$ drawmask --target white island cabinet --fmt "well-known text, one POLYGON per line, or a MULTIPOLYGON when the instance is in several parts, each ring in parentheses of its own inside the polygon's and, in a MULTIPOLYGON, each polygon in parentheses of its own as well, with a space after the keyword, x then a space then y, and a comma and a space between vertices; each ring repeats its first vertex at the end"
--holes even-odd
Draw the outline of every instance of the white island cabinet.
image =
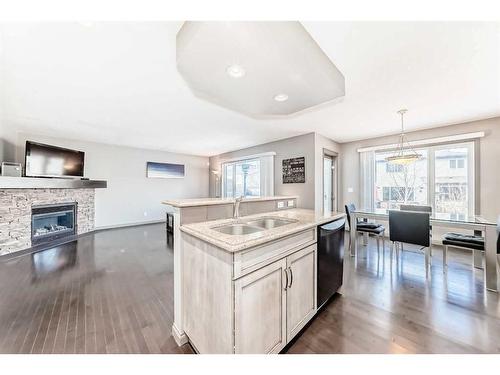
POLYGON ((235 321, 235 353, 247 354, 254 353, 278 353, 300 330, 312 317, 316 310, 316 284, 315 279, 316 245, 311 245, 284 258, 274 262, 235 281, 235 309, 234 313, 235 321))
POLYGON ((320 216, 309 210, 290 210, 285 212, 266 213, 260 216, 280 216, 288 219, 297 218, 295 223, 261 232, 243 235, 223 235, 214 230, 216 226, 231 224, 231 219, 218 222, 190 224, 182 227, 183 234, 182 239, 183 298, 182 315, 185 333, 195 350, 200 353, 215 353, 258 354, 279 353, 315 315, 317 310, 316 282, 317 262, 317 225, 344 216, 333 212, 326 216, 320 216))

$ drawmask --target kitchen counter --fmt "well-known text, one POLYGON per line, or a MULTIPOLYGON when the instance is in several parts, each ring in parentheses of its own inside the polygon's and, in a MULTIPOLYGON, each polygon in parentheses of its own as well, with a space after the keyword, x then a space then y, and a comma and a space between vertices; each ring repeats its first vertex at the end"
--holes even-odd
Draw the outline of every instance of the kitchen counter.
MULTIPOLYGON (((221 205, 233 204, 235 200, 234 198, 194 198, 190 199, 182 199, 166 200, 161 203, 168 205, 179 208, 204 206, 221 205)), ((272 201, 292 199, 297 199, 297 196, 272 196, 268 197, 243 198, 242 203, 247 202, 259 202, 272 201)))
POLYGON ((182 225, 180 228, 181 231, 229 252, 237 252, 291 235, 317 226, 345 216, 345 213, 336 212, 332 212, 324 214, 313 210, 303 209, 287 209, 289 210, 276 211, 241 217, 238 219, 230 219, 218 220, 182 225), (212 229, 213 228, 235 223, 245 222, 254 219, 265 218, 272 217, 296 220, 296 222, 250 234, 238 235, 233 235, 221 233, 212 229))

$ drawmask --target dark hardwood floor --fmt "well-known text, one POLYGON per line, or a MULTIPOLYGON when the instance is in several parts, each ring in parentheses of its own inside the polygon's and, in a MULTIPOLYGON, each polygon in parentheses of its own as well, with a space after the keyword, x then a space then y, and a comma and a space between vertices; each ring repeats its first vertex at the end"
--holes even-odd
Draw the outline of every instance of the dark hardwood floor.
MULTIPOLYGON (((173 256, 171 244, 167 244, 164 225, 158 224, 102 231, 50 250, 9 259, 0 259, 0 353, 192 353, 191 346, 177 347, 170 333, 173 316, 173 256)), ((391 268, 387 249, 386 260, 378 259, 375 244, 371 242, 369 247, 362 247, 358 259, 347 258, 345 266, 346 275, 342 295, 336 297, 326 306, 288 349, 287 353, 500 353, 500 305, 498 295, 483 290, 483 271, 470 268, 471 254, 457 251, 451 253, 447 278, 442 275, 441 252, 436 248, 430 278, 425 278, 423 254, 405 252, 402 261, 391 268)))
POLYGON ((167 245, 164 225, 147 225, 135 227, 109 230, 85 236, 74 242, 46 251, 0 262, 0 353, 192 353, 189 345, 178 348, 171 335, 171 328, 173 317, 173 256, 172 247, 167 245))

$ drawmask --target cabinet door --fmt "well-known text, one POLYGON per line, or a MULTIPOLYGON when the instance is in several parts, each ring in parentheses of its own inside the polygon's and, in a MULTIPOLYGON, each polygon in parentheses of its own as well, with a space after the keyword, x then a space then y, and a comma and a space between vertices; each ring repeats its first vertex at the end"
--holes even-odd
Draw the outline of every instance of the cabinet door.
POLYGON ((287 294, 287 341, 291 340, 304 326, 313 316, 316 311, 316 243, 287 257, 287 266, 289 270, 290 279, 289 286, 286 292, 287 294))
POLYGON ((249 274, 235 281, 234 285, 235 289, 235 353, 254 354, 278 353, 286 344, 286 279, 285 275, 286 259, 282 259, 249 274))

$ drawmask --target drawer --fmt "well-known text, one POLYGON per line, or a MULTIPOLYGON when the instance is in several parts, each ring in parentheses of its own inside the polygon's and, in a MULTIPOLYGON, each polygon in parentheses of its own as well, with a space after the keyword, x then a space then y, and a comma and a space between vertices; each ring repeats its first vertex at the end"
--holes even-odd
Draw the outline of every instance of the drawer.
POLYGON ((279 239, 261 246, 254 247, 234 254, 234 261, 233 265, 234 269, 233 275, 233 279, 236 279, 288 255, 293 252, 310 245, 316 242, 316 228, 312 228, 307 230, 285 237, 279 239))

